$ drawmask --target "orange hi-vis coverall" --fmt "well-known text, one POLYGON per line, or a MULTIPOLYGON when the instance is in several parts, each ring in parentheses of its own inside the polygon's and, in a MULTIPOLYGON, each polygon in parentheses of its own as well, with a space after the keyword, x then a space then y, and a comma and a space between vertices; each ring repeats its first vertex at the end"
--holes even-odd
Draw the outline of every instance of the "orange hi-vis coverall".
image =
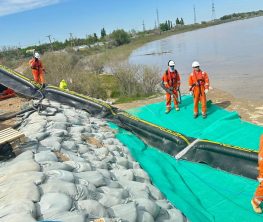
POLYGON ((38 59, 37 61, 35 58, 32 58, 29 62, 30 67, 31 67, 34 80, 36 82, 40 84, 43 84, 44 82, 44 73, 42 73, 46 70, 44 70, 42 62, 38 59))
POLYGON ((260 183, 256 190, 254 195, 253 200, 252 200, 257 207, 263 202, 263 134, 260 139, 260 144, 258 156, 259 174, 257 180, 258 178, 259 183, 260 183))
MULTIPOLYGON (((175 107, 178 107, 178 92, 177 90, 180 86, 180 74, 176 71, 178 70, 174 70, 174 72, 170 72, 169 68, 163 75, 162 80, 166 88, 168 88, 172 87, 173 89, 174 103, 175 107)), ((171 97, 172 95, 170 93, 166 92, 166 106, 169 110, 171 107, 171 97)))
POLYGON ((202 104, 202 114, 204 114, 205 116, 207 109, 206 104, 206 100, 205 89, 209 90, 209 80, 208 75, 206 72, 199 70, 200 71, 193 70, 189 77, 189 90, 193 92, 194 100, 194 114, 198 114, 198 104, 200 100, 202 104))

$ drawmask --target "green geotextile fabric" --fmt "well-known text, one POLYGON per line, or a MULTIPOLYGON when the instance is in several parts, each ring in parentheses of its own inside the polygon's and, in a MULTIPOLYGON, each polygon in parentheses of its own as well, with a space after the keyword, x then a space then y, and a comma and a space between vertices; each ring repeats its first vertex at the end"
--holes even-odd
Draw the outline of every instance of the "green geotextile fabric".
POLYGON ((208 109, 207 113, 208 115, 206 119, 202 119, 202 115, 195 119, 193 117, 193 100, 191 96, 182 96, 182 103, 180 106, 180 111, 178 112, 173 108, 169 114, 165 114, 165 101, 163 102, 151 104, 137 108, 127 110, 127 112, 139 118, 155 124, 172 130, 190 137, 209 140, 222 143, 254 150, 258 150, 260 136, 263 132, 263 127, 258 126, 241 120, 237 112, 229 112, 211 103, 211 101, 208 102, 208 109))
POLYGON ((128 147, 133 157, 139 162, 142 167, 149 175, 154 185, 158 187, 168 200, 177 208, 182 211, 187 218, 192 222, 208 222, 212 221, 221 222, 263 222, 263 215, 254 214, 250 201, 258 184, 256 181, 227 173, 223 171, 217 170, 206 165, 179 160, 177 160, 167 154, 156 149, 145 145, 141 140, 129 132, 119 128, 115 124, 110 124, 111 127, 117 129, 117 133, 116 137, 124 144, 128 147))

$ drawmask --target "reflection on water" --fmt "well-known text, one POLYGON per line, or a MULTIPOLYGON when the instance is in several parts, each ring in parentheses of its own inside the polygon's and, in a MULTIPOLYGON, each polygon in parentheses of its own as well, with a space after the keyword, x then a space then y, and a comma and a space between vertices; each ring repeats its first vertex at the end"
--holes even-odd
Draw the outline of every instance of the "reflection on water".
POLYGON ((184 83, 183 88, 186 89, 188 75, 191 71, 191 65, 192 61, 196 60, 200 62, 203 69, 208 72, 213 87, 222 89, 231 93, 235 96, 245 98, 258 99, 263 100, 263 71, 261 67, 263 63, 263 17, 256 18, 228 23, 194 31, 171 36, 167 38, 149 43, 138 49, 133 52, 129 59, 130 63, 151 65, 156 66, 165 70, 169 59, 172 59, 176 61, 178 71, 181 73, 184 83))

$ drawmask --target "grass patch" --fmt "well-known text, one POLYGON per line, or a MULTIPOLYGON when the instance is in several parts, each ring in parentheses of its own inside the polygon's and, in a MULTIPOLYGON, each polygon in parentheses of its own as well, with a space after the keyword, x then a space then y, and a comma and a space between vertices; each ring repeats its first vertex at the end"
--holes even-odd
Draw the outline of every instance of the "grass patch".
POLYGON ((127 97, 123 96, 125 97, 120 97, 113 103, 118 104, 123 103, 127 103, 135 101, 145 99, 150 97, 148 96, 135 96, 127 97))

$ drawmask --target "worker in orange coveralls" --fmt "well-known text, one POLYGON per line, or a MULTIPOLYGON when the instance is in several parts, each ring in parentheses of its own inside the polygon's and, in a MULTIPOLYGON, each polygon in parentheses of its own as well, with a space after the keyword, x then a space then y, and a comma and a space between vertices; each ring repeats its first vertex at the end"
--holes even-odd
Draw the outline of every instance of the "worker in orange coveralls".
POLYGON ((195 61, 192 64, 192 66, 193 70, 189 77, 189 90, 191 95, 193 95, 194 99, 194 118, 197 118, 198 116, 198 104, 200 100, 202 104, 202 114, 203 118, 206 118, 207 116, 206 96, 207 92, 208 94, 209 86, 209 81, 208 74, 200 69, 200 65, 199 62, 195 61))
POLYGON ((35 51, 34 56, 29 62, 30 67, 31 67, 34 80, 36 82, 42 85, 44 84, 44 75, 45 69, 43 67, 42 61, 40 59, 40 54, 36 52, 35 51))
POLYGON ((253 199, 251 201, 252 206, 255 212, 258 213, 262 213, 262 207, 261 209, 260 205, 263 201, 263 134, 260 139, 260 144, 258 156, 259 174, 258 178, 257 178, 259 182, 260 183, 255 192, 253 199))
POLYGON ((166 91, 166 109, 165 113, 169 113, 171 109, 171 101, 173 95, 174 100, 174 104, 176 111, 179 111, 178 100, 178 93, 180 85, 180 75, 176 69, 175 68, 175 62, 171 60, 169 60, 168 64, 168 68, 165 72, 162 77, 162 82, 163 86, 166 91))

